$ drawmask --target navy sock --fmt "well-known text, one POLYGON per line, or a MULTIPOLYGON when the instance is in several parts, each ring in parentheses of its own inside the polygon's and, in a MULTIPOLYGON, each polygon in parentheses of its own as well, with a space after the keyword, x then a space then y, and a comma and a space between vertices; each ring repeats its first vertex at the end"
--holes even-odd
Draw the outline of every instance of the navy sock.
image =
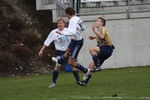
POLYGON ((78 64, 76 68, 80 69, 83 73, 85 73, 89 70, 88 69, 79 64, 78 64))
POLYGON ((59 71, 58 70, 54 70, 53 72, 52 81, 54 83, 56 83, 57 77, 58 79, 59 71))
POLYGON ((98 55, 92 55, 92 57, 96 67, 97 67, 101 66, 99 64, 99 60, 98 55))
POLYGON ((93 75, 89 75, 88 77, 84 82, 87 84, 92 76, 93 75))
POLYGON ((99 62, 99 66, 101 66, 104 62, 104 60, 100 60, 99 62))
POLYGON ((76 81, 78 82, 80 80, 78 72, 78 70, 74 70, 72 71, 76 81))

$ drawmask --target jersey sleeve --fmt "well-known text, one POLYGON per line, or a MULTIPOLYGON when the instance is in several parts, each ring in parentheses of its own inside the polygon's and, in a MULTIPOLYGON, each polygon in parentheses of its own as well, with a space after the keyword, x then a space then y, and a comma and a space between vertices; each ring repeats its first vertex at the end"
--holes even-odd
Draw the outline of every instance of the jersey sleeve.
POLYGON ((70 21, 68 26, 67 31, 62 32, 62 34, 67 35, 72 35, 76 34, 76 24, 77 26, 76 22, 70 21))
POLYGON ((44 43, 44 45, 48 46, 53 42, 55 38, 54 31, 53 31, 51 32, 50 32, 47 38, 44 43))
POLYGON ((106 30, 103 26, 102 31, 102 35, 105 36, 106 32, 106 30))

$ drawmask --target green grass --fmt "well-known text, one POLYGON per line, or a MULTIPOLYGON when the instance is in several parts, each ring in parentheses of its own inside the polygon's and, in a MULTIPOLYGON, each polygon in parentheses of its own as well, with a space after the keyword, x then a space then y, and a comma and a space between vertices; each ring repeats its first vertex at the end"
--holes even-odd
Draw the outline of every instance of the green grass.
MULTIPOLYGON (((104 70, 100 72, 94 73, 88 85, 89 86, 83 87, 76 85, 72 73, 66 73, 60 74, 60 75, 57 82, 57 86, 52 88, 48 88, 48 85, 51 81, 51 74, 43 75, 35 76, 37 75, 18 78, 0 78, 0 100, 121 100, 150 100, 150 66, 146 66, 148 67, 125 68, 121 69, 114 69, 104 70), (112 97, 113 93, 118 95, 118 97, 112 97)), ((82 78, 83 74, 81 73, 80 73, 82 78)))

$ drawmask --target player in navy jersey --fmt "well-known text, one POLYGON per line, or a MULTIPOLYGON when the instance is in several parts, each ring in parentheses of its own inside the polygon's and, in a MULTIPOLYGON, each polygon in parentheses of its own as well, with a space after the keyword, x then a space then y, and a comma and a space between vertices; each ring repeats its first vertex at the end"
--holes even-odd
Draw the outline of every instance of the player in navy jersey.
POLYGON ((90 70, 88 70, 88 72, 84 75, 83 79, 85 80, 81 83, 83 83, 87 84, 89 80, 90 79, 92 74, 90 73, 93 71, 97 71, 101 70, 101 66, 104 62, 107 59, 112 55, 114 47, 111 40, 109 33, 105 26, 106 24, 106 22, 104 18, 100 17, 96 20, 96 23, 92 25, 92 29, 94 34, 96 35, 93 36, 89 36, 90 41, 91 40, 96 39, 97 41, 97 46, 95 46, 91 48, 90 47, 90 51, 89 49, 91 55, 93 59, 93 63, 92 61, 89 65, 90 70))

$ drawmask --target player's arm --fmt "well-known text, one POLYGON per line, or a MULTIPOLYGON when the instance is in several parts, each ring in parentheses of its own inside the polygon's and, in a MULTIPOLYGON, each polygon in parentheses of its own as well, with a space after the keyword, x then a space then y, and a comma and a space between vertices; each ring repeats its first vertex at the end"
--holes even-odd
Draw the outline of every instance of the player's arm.
POLYGON ((45 49, 46 49, 47 46, 45 45, 43 45, 38 54, 40 58, 41 57, 42 57, 45 49))
POLYGON ((74 34, 68 30, 69 31, 64 31, 60 32, 56 31, 56 33, 61 35, 72 36, 74 34))
POLYGON ((41 58, 42 57, 45 49, 54 41, 54 35, 52 31, 50 34, 49 32, 49 34, 43 45, 38 54, 41 58))
POLYGON ((99 31, 96 30, 96 25, 94 25, 96 24, 92 25, 92 29, 95 34, 98 38, 103 39, 104 37, 104 31, 102 27, 99 27, 99 31))
POLYGON ((96 39, 97 39, 97 36, 89 36, 88 38, 91 40, 96 39))

